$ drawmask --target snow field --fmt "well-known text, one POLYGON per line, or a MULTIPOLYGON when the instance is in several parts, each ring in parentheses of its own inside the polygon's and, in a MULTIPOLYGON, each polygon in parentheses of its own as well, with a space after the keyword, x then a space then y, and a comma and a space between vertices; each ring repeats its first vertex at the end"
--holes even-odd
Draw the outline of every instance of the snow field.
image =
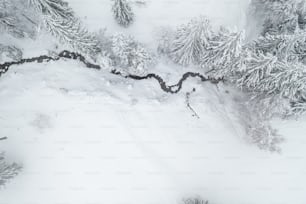
MULTIPOLYGON (((283 154, 272 154, 258 150, 256 146, 249 145, 244 142, 241 127, 235 123, 234 115, 236 110, 231 109, 231 96, 225 92, 226 87, 200 83, 196 80, 189 80, 180 94, 170 95, 163 93, 155 81, 137 82, 110 75, 106 72, 87 69, 77 62, 62 61, 45 64, 31 64, 13 67, 0 81, 0 136, 8 136, 8 140, 0 143, 0 150, 6 150, 10 160, 23 163, 24 167, 23 172, 0 192, 0 204, 166 204, 180 203, 183 197, 199 195, 213 203, 220 204, 247 204, 287 204, 291 203, 306 204, 306 182, 305 120, 298 121, 274 121, 287 140, 283 145, 283 154), (197 92, 191 95, 191 104, 201 118, 193 118, 185 103, 185 93, 195 88, 197 92)), ((130 29, 124 30, 115 24, 110 11, 110 0, 71 1, 71 5, 91 29, 95 31, 106 26, 110 33, 121 31, 131 34, 152 48, 156 47, 153 34, 156 28, 161 25, 175 26, 201 14, 211 17, 216 24, 236 25, 238 29, 244 26, 244 13, 247 1, 237 0, 201 0, 152 0, 147 2, 147 7, 136 7, 136 22, 130 29)), ((161 63, 155 71, 166 77, 173 84, 185 70, 171 64, 161 63), (175 73, 169 76, 174 69, 175 73)), ((44 44, 34 42, 29 49, 35 48, 47 51, 44 44)), ((34 51, 25 55, 38 55, 34 51)))

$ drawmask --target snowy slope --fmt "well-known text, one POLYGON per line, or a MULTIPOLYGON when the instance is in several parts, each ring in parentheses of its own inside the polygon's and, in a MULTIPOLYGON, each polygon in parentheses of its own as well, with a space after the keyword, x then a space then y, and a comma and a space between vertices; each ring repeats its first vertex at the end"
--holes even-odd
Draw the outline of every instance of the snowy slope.
MULTIPOLYGON (((24 164, 24 171, 0 192, 0 204, 102 204, 106 203, 127 204, 179 203, 183 197, 199 195, 215 204, 248 203, 260 204, 283 203, 306 203, 306 157, 305 120, 295 121, 274 121, 276 125, 287 140, 284 144, 282 154, 272 154, 261 151, 243 141, 240 127, 233 121, 229 97, 222 85, 201 84, 196 80, 190 80, 186 83, 182 92, 176 95, 169 95, 162 92, 155 81, 136 82, 111 75, 107 72, 86 69, 78 62, 63 61, 44 64, 31 64, 15 67, 0 79, 0 136, 6 136, 10 139, 0 143, 0 150, 6 150, 12 161, 18 161, 24 164), (195 118, 185 104, 185 93, 194 88, 198 91, 191 96, 191 104, 201 118, 195 118)), ((114 24, 110 11, 110 0, 94 0, 88 1, 70 0, 71 4, 81 17, 87 16, 86 22, 94 31, 107 25, 109 32, 122 31, 133 34, 142 41, 154 47, 153 32, 158 25, 175 25, 185 21, 189 18, 203 13, 210 16, 216 22, 242 27, 244 23, 242 12, 247 2, 240 0, 221 0, 215 1, 201 0, 179 1, 151 0, 146 7, 140 7, 135 10, 139 20, 128 30, 122 30, 114 24)), ((173 70, 176 74, 170 77, 173 82, 178 79, 179 68, 161 64, 156 70, 173 70)), ((37 48, 43 47, 43 43, 36 43, 37 48)))

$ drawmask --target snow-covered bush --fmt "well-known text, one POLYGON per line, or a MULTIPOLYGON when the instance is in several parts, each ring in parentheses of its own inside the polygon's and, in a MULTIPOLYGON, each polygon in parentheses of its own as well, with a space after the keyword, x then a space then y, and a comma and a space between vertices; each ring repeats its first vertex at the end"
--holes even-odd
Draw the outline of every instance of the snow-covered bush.
POLYGON ((141 74, 145 73, 149 67, 153 65, 155 62, 155 57, 145 49, 143 45, 134 40, 134 38, 130 36, 128 36, 121 34, 117 34, 112 37, 112 57, 114 60, 115 65, 120 67, 124 69, 128 72, 130 73, 137 74, 135 73, 141 74))
POLYGON ((175 33, 175 31, 170 27, 160 27, 156 32, 156 38, 158 43, 157 50, 158 54, 168 56, 169 58, 171 51, 171 45, 174 39, 175 33))
POLYGON ((188 65, 192 63, 197 64, 199 63, 201 57, 206 50, 209 45, 209 42, 213 34, 212 29, 210 25, 210 21, 205 17, 196 18, 191 20, 188 24, 180 26, 174 34, 174 38, 171 43, 170 50, 170 56, 173 61, 181 65, 188 65))
POLYGON ((2 63, 9 60, 12 61, 17 61, 21 59, 22 59, 23 53, 20 49, 14 46, 12 46, 0 44, 0 63, 2 63))
POLYGON ((4 153, 0 153, 0 187, 4 186, 7 182, 15 177, 20 171, 22 167, 19 165, 15 163, 11 164, 9 164, 5 162, 4 153))
POLYGON ((114 17, 118 24, 124 27, 128 27, 132 22, 133 24, 134 18, 134 14, 132 11, 130 4, 125 0, 114 0, 114 4, 112 8, 112 12, 113 10, 114 17))
POLYGON ((107 33, 107 29, 105 28, 101 29, 96 33, 96 38, 99 42, 99 45, 101 49, 109 54, 112 52, 112 36, 109 36, 107 33))
POLYGON ((218 78, 222 77, 229 76, 229 72, 234 73, 236 69, 242 66, 243 60, 243 48, 244 32, 230 32, 228 29, 221 27, 217 35, 210 39, 209 44, 206 49, 203 53, 201 57, 201 64, 203 68, 210 72, 214 72, 214 76, 218 78))
POLYGON ((83 54, 87 54, 92 57, 97 55, 101 51, 98 45, 98 41, 93 34, 89 33, 87 29, 82 25, 80 21, 75 15, 71 8, 69 7, 68 3, 62 0, 28 0, 31 6, 35 8, 42 20, 43 27, 54 36, 60 40, 61 42, 65 43, 78 52, 80 52, 83 54))
POLYGON ((96 56, 93 59, 95 63, 100 65, 103 68, 108 69, 112 69, 112 67, 114 64, 114 59, 112 49, 112 40, 111 36, 108 36, 106 32, 107 31, 105 27, 104 29, 100 29, 95 35, 95 37, 98 41, 98 44, 100 48, 101 52, 96 56))
POLYGON ((183 203, 186 204, 208 204, 208 201, 203 199, 200 197, 191 197, 193 198, 189 198, 183 199, 183 203))
POLYGON ((283 100, 278 101, 270 98, 266 98, 263 96, 253 96, 248 94, 244 94, 243 97, 236 101, 238 118, 245 132, 247 142, 257 145, 260 149, 265 150, 272 152, 280 152, 280 145, 284 140, 281 135, 278 134, 277 130, 272 127, 271 122, 271 115, 273 111, 272 108, 277 108, 283 105, 281 103, 283 100))
POLYGON ((35 38, 37 31, 38 19, 32 9, 28 7, 27 2, 22 0, 1 0, 0 3, 0 28, 1 34, 4 33, 8 33, 15 37, 20 38, 28 37, 33 38, 35 38))
POLYGON ((294 33, 298 27, 299 23, 298 22, 299 17, 298 13, 297 2, 296 0, 252 0, 251 5, 251 12, 252 16, 258 24, 257 27, 263 32, 260 32, 264 35, 268 33, 271 34, 285 34, 294 33))

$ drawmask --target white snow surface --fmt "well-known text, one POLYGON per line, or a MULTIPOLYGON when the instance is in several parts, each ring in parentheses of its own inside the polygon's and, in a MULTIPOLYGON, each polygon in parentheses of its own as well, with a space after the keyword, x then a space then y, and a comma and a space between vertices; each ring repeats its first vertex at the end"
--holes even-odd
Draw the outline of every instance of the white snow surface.
MULTIPOLYGON (((7 136, 8 140, 0 142, 0 150, 6 151, 9 161, 15 161, 23 164, 24 168, 21 174, 0 190, 0 204, 169 204, 182 203, 182 199, 198 195, 214 204, 306 204, 306 133, 305 119, 294 121, 275 121, 274 125, 286 139, 281 154, 273 154, 259 150, 257 147, 246 143, 241 128, 233 116, 237 110, 231 109, 231 90, 226 87, 203 83, 195 79, 188 80, 179 94, 173 95, 162 92, 157 82, 152 80, 134 81, 111 75, 106 71, 89 70, 80 63, 67 60, 42 64, 30 64, 14 67, 0 78, 0 137, 7 136), (185 94, 194 88, 198 91, 191 95, 191 104, 201 118, 192 117, 192 113, 185 105, 185 94)), ((129 33, 150 47, 155 48, 154 31, 159 26, 174 26, 186 22, 192 17, 203 15, 209 16, 215 24, 223 24, 241 29, 245 26, 244 15, 248 1, 236 0, 152 0, 142 7, 134 5, 137 20, 130 29, 125 30, 117 26, 112 17, 110 0, 70 0, 71 5, 93 32, 107 26, 109 33, 118 32, 129 33)), ((177 82, 181 73, 188 70, 162 61, 153 71, 161 74, 171 83, 177 82)), ((42 37, 35 42, 31 41, 23 42, 27 56, 47 53, 47 44, 53 40, 42 37)))

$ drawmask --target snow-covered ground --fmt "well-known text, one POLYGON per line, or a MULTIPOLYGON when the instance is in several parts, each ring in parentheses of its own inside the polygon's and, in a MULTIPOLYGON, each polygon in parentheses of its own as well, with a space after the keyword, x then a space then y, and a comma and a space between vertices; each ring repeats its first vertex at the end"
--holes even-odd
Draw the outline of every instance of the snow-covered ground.
MULTIPOLYGON (((14 67, 5 75, 0 78, 0 136, 7 136, 9 140, 0 142, 0 149, 6 151, 11 161, 21 162, 24 168, 22 173, 0 191, 0 204, 169 204, 180 203, 182 198, 198 195, 214 204, 273 204, 306 203, 306 154, 305 119, 297 121, 275 121, 275 125, 285 137, 287 141, 282 145, 283 154, 270 154, 244 142, 241 128, 234 122, 230 96, 224 87, 201 83, 193 78, 185 84, 182 92, 176 95, 168 95, 161 91, 157 82, 148 80, 142 82, 123 79, 107 72, 87 69, 77 62, 62 61, 45 64, 30 64, 14 67), (201 118, 192 117, 192 113, 185 105, 185 94, 194 88, 198 91, 191 95, 191 104, 201 118)), ((188 21, 189 18, 203 14, 211 17, 214 22, 242 28, 244 24, 244 12, 248 2, 241 0, 150 0, 146 7, 136 7, 136 22, 130 29, 124 30, 116 26, 112 18, 109 0, 70 0, 72 6, 93 31, 107 26, 109 33, 120 31, 130 33, 149 46, 154 47, 154 31, 160 25, 175 25, 188 21)), ((168 77, 173 82, 177 80, 180 67, 172 66, 162 63, 155 70, 176 73, 168 77)), ((41 41, 33 44, 38 50, 45 46, 41 41)))
MULTIPOLYGON (((73 8, 86 23, 91 30, 95 31, 106 27, 110 33, 119 32, 128 33, 136 37, 137 40, 149 44, 154 42, 154 34, 159 27, 164 26, 169 26, 174 28, 183 23, 187 23, 192 18, 202 16, 210 17, 214 25, 224 25, 239 29, 242 29, 246 23, 245 12, 249 2, 249 0, 145 0, 147 6, 142 6, 138 4, 134 3, 135 17, 137 19, 133 25, 128 29, 123 28, 117 25, 112 15, 111 9, 112 5, 111 0, 91 0, 87 1, 75 0, 69 0, 73 8)), ((137 0, 131 0, 131 2, 137 2, 137 0)))

